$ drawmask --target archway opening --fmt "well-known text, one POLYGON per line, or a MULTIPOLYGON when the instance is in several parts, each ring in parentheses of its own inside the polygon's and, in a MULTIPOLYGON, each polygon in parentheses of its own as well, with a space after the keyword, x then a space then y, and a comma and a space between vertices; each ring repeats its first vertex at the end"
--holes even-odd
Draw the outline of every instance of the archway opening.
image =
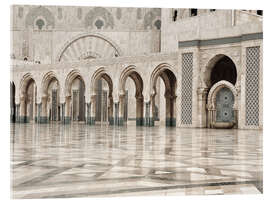
POLYGON ((122 89, 124 90, 124 95, 122 95, 123 105, 123 117, 124 121, 128 124, 140 126, 144 125, 143 124, 143 93, 142 95, 143 87, 143 81, 140 75, 135 71, 129 71, 124 78, 123 85, 122 89))
POLYGON ((234 97, 230 89, 225 87, 220 89, 220 84, 226 83, 233 89, 237 81, 237 70, 235 65, 231 58, 225 55, 220 54, 211 59, 209 62, 206 73, 205 82, 208 87, 208 93, 206 99, 207 110, 206 115, 207 115, 206 122, 208 127, 221 128, 227 128, 232 126, 238 122, 234 120, 235 116, 235 111, 232 106, 234 102, 234 97), (215 93, 215 97, 211 104, 207 102, 212 101, 207 98, 212 97, 210 94, 211 88, 215 93))
POLYGON ((11 82, 10 85, 10 121, 14 123, 16 120, 16 112, 15 97, 15 86, 14 82, 11 82))
POLYGON ((34 80, 31 77, 28 82, 26 86, 25 97, 25 106, 21 108, 23 108, 24 114, 26 117, 26 122, 33 122, 37 117, 36 118, 37 112, 36 100, 37 92, 37 88, 34 80))
POLYGON ((113 84, 111 78, 106 73, 102 73, 95 82, 94 86, 95 96, 96 94, 95 105, 95 123, 98 124, 102 124, 100 125, 107 124, 113 122, 113 95, 112 97, 113 84))
POLYGON ((77 76, 72 80, 71 87, 71 102, 72 100, 71 107, 71 117, 72 121, 85 121, 85 85, 83 79, 80 77, 82 76, 77 76))
POLYGON ((155 79, 154 80, 154 93, 152 96, 152 106, 153 118, 157 125, 174 126, 176 126, 175 107, 176 97, 175 93, 176 87, 176 78, 174 74, 171 70, 167 69, 162 69, 157 75, 155 79))
POLYGON ((224 55, 215 63, 215 64, 212 69, 210 79, 211 83, 211 87, 212 86, 216 83, 222 80, 225 80, 235 85, 237 78, 237 71, 234 62, 228 57, 224 55))
POLYGON ((46 96, 45 101, 46 105, 45 106, 46 115, 48 115, 48 120, 51 121, 60 121, 60 88, 58 80, 54 77, 52 77, 48 82, 47 86, 45 88, 45 94, 46 96))

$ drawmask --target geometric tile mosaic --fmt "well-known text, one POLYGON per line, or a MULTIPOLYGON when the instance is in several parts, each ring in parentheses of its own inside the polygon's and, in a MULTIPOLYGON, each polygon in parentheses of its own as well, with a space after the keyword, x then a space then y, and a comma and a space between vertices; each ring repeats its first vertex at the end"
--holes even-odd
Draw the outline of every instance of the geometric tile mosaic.
POLYGON ((232 92, 229 88, 224 87, 219 90, 216 96, 216 121, 219 122, 233 122, 234 118, 234 113, 233 109, 234 101, 234 96, 232 92))
POLYGON ((254 47, 248 47, 246 50, 246 86, 245 90, 246 90, 245 94, 246 112, 245 122, 247 126, 258 126, 259 124, 259 83, 260 61, 260 48, 261 47, 258 46, 254 47))
POLYGON ((181 124, 183 124, 187 125, 192 124, 192 87, 193 67, 193 53, 185 53, 183 54, 182 55, 182 74, 181 93, 181 124))

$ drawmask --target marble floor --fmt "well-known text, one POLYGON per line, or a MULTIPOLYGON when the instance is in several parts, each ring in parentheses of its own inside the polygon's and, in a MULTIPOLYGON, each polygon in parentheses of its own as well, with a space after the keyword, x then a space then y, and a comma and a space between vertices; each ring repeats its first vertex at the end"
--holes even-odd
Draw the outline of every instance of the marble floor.
POLYGON ((261 194, 263 190, 262 182, 263 178, 262 147, 262 131, 242 130, 185 129, 176 128, 154 127, 150 128, 132 126, 122 127, 100 126, 90 126, 80 123, 65 125, 55 123, 53 124, 11 124, 11 184, 12 198, 60 198, 83 197, 131 196, 140 195, 209 195, 232 194, 261 194))

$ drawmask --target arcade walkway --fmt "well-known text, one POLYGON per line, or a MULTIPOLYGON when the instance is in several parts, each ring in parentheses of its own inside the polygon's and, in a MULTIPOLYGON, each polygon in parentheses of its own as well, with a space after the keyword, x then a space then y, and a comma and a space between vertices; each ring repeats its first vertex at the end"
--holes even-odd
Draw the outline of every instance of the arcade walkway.
POLYGON ((258 194, 262 192, 262 131, 197 129, 188 129, 155 127, 151 128, 131 126, 123 127, 101 126, 90 126, 78 123, 69 125, 53 124, 37 125, 39 124, 11 124, 11 144, 12 198, 50 198, 123 196, 146 195, 197 195, 220 194, 258 194))

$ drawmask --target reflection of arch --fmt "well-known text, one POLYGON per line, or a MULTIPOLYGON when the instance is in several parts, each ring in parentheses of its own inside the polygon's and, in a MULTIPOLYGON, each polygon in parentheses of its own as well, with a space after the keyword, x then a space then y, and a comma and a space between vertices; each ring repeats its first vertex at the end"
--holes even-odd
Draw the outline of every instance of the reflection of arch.
MULTIPOLYGON (((235 125, 237 125, 238 119, 238 112, 237 93, 236 89, 233 84, 227 81, 223 80, 218 82, 210 89, 208 96, 208 107, 207 105, 208 111, 208 119, 209 127, 212 128, 231 128, 235 125), (229 108, 229 110, 230 111, 226 110, 224 111, 233 112, 228 114, 231 115, 233 120, 229 119, 231 121, 225 120, 226 121, 227 122, 223 122, 224 120, 218 121, 217 119, 218 115, 223 115, 218 113, 223 111, 217 109, 224 108, 222 107, 218 107, 217 104, 218 100, 217 99, 217 95, 221 93, 221 90, 226 90, 230 92, 229 93, 233 95, 231 101, 233 102, 232 107, 231 106, 230 108, 227 103, 226 105, 227 110, 229 108)), ((226 104, 229 100, 227 101, 225 100, 226 104)), ((223 101, 219 104, 221 105, 223 101)))
MULTIPOLYGON (((210 88, 213 84, 213 83, 217 82, 221 80, 226 80, 234 84, 236 83, 237 77, 237 71, 235 63, 232 58, 226 55, 222 54, 218 54, 216 55, 210 59, 206 66, 203 77, 204 77, 204 81, 207 86, 208 87, 210 88), (219 63, 223 63, 223 65, 227 63, 229 68, 231 68, 232 75, 230 75, 234 78, 227 78, 226 76, 222 76, 220 78, 213 81, 213 77, 212 73, 218 73, 219 71, 220 70, 215 70, 217 65, 219 65, 219 63)), ((222 69, 220 72, 221 76, 222 75, 222 69)))
POLYGON ((174 72, 169 64, 164 63, 159 65, 158 65, 154 70, 151 75, 150 81, 152 108, 152 116, 155 121, 154 115, 156 115, 157 111, 155 107, 155 97, 157 93, 156 89, 156 85, 158 77, 161 77, 165 85, 165 90, 166 110, 166 126, 174 126, 176 125, 175 114, 175 110, 176 94, 175 96, 176 88, 176 83, 177 85, 176 77, 174 72))
MULTIPOLYGON (((119 56, 123 55, 122 54, 122 52, 119 46, 115 43, 109 38, 103 35, 96 33, 83 33, 71 38, 71 39, 66 42, 60 50, 56 58, 57 63, 58 62, 61 61, 61 57, 62 58, 64 53, 71 45, 76 43, 77 42, 82 39, 91 38, 95 38, 103 40, 105 42, 104 47, 107 44, 113 48, 115 53, 113 54, 117 54, 119 56)), ((80 53, 79 54, 78 58, 83 54, 87 52, 89 52, 89 50, 83 50, 83 53, 80 53)), ((95 53, 98 54, 102 54, 100 53, 95 53)))
POLYGON ((129 67, 125 68, 123 72, 121 73, 120 78, 119 85, 120 83, 119 89, 120 87, 120 94, 121 102, 120 100, 121 107, 120 105, 124 120, 127 121, 128 119, 127 108, 128 110, 128 103, 129 103, 127 95, 125 95, 126 91, 124 90, 126 89, 125 87, 127 78, 130 77, 133 81, 135 84, 136 91, 135 95, 136 101, 136 125, 139 126, 143 125, 143 93, 142 95, 143 87, 143 81, 140 75, 136 70, 136 67, 134 66, 127 66, 129 67))

